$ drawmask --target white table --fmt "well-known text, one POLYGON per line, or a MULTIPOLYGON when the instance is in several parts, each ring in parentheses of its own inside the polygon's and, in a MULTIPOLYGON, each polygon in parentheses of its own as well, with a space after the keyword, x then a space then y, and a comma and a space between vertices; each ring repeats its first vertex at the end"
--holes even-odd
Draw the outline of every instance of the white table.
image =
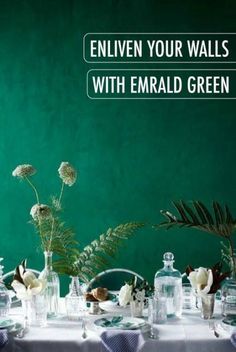
MULTIPOLYGON (((227 337, 216 338, 212 330, 209 329, 209 321, 201 320, 199 311, 188 311, 184 311, 182 319, 175 321, 169 321, 165 324, 156 326, 158 330, 158 340, 151 340, 144 332, 145 342, 141 352, 157 352, 155 351, 168 352, 236 352, 235 349, 227 337)), ((80 323, 67 321, 64 319, 49 321, 48 326, 44 328, 31 327, 30 330, 23 339, 15 339, 10 341, 9 345, 4 348, 3 352, 77 352, 81 351, 86 352, 103 352, 101 341, 99 337, 99 331, 94 328, 93 321, 98 317, 89 316, 88 331, 88 338, 84 340, 81 336, 82 332, 80 323)), ((13 319, 20 321, 20 308, 12 310, 11 314, 13 319)), ((220 314, 215 314, 215 319, 220 319, 220 314)))

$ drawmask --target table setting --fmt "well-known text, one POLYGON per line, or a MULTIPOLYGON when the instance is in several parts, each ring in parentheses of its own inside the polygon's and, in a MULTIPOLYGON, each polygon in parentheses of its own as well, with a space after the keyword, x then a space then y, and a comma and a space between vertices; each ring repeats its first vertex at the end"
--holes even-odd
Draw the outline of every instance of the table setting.
POLYGON ((71 351, 129 352, 142 351, 184 351, 188 352, 211 351, 233 351, 236 346, 236 260, 232 235, 234 231, 235 223, 228 207, 215 202, 210 210, 203 203, 194 201, 190 205, 183 201, 173 202, 177 215, 169 211, 160 211, 166 221, 152 226, 155 231, 163 227, 169 229, 175 227, 195 229, 219 236, 223 239, 221 256, 215 265, 195 268, 188 264, 183 274, 176 268, 174 254, 168 251, 163 254, 163 267, 161 267, 161 258, 158 259, 160 267, 150 283, 139 274, 126 268, 110 268, 110 258, 114 256, 122 244, 147 224, 140 222, 128 222, 107 230, 82 249, 79 246, 75 233, 64 221, 62 211, 62 200, 65 189, 74 185, 77 179, 77 171, 69 162, 61 162, 58 171, 61 186, 58 195, 50 197, 49 205, 40 202, 41 198, 33 180, 36 170, 31 164, 23 164, 16 167, 12 173, 13 177, 25 182, 32 189, 36 202, 29 211, 31 222, 41 242, 41 249, 45 264, 43 270, 30 269, 26 258, 16 265, 14 271, 4 274, 3 258, 0 258, 0 349, 4 352, 71 351), (68 292, 64 297, 60 297, 60 275, 67 275, 70 279, 68 292), (119 279, 113 280, 117 272, 119 279))

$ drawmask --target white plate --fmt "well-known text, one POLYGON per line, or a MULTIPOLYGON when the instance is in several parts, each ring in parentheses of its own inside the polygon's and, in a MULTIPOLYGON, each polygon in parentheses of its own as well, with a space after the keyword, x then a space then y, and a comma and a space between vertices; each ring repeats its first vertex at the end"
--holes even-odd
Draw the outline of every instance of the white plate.
POLYGON ((99 304, 100 308, 108 312, 122 312, 124 310, 128 309, 128 307, 122 307, 117 303, 119 302, 110 301, 112 300, 106 300, 108 301, 99 302, 99 304))
POLYGON ((0 329, 7 329, 14 326, 15 324, 15 322, 11 319, 4 318, 0 318, 0 329))
POLYGON ((144 326, 146 323, 144 319, 130 317, 116 316, 109 316, 107 317, 101 318, 94 321, 94 323, 97 327, 105 329, 112 329, 127 330, 131 330, 138 329, 144 326))

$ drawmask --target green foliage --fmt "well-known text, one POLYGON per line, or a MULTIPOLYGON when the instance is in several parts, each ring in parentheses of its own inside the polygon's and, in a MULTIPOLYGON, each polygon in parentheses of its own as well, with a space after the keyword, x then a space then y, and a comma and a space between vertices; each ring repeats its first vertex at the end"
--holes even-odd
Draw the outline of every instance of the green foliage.
POLYGON ((130 223, 122 224, 113 229, 109 228, 106 232, 100 235, 99 238, 93 241, 82 250, 84 251, 80 252, 73 253, 73 244, 70 248, 70 251, 68 252, 66 243, 64 243, 64 247, 60 254, 60 258, 54 262, 54 266, 57 271, 64 274, 75 276, 79 276, 82 281, 87 282, 99 272, 99 271, 104 269, 109 263, 109 258, 114 257, 118 249, 125 240, 132 236, 135 232, 144 225, 141 223, 134 222, 130 223))
POLYGON ((154 226, 157 228, 161 227, 172 228, 173 226, 193 228, 197 229, 229 239, 235 229, 236 224, 236 220, 232 216, 230 211, 227 205, 222 206, 217 202, 213 202, 213 211, 208 210, 206 206, 202 202, 198 201, 193 201, 191 206, 186 203, 187 202, 181 201, 177 202, 172 202, 177 211, 179 217, 177 217, 168 211, 161 211, 161 213, 168 220, 154 226))
POLYGON ((223 263, 225 263, 230 270, 234 270, 235 269, 234 266, 235 263, 232 260, 231 247, 226 245, 222 240, 221 242, 221 247, 222 245, 221 254, 221 259, 223 263))
POLYGON ((52 213, 52 217, 39 221, 32 220, 31 222, 35 227, 41 239, 41 244, 42 250, 52 251, 57 258, 54 266, 57 271, 68 275, 75 276, 77 272, 77 268, 75 264, 79 256, 79 243, 75 238, 75 234, 73 229, 66 227, 65 223, 60 219, 59 214, 62 210, 61 203, 53 196, 51 209, 52 213))

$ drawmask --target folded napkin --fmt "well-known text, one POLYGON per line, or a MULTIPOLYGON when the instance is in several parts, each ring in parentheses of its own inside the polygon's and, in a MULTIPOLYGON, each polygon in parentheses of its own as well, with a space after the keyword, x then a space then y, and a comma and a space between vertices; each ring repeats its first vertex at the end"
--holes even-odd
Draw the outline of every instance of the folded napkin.
POLYGON ((232 333, 232 334, 230 338, 230 340, 234 347, 236 347, 236 332, 232 333))
POLYGON ((139 351, 142 347, 144 343, 144 339, 140 331, 136 330, 127 330, 123 331, 119 330, 107 330, 109 331, 105 331, 101 334, 101 338, 104 352, 135 352, 139 351))
POLYGON ((3 329, 1 330, 0 331, 0 350, 5 346, 8 341, 8 335, 7 330, 3 329))

